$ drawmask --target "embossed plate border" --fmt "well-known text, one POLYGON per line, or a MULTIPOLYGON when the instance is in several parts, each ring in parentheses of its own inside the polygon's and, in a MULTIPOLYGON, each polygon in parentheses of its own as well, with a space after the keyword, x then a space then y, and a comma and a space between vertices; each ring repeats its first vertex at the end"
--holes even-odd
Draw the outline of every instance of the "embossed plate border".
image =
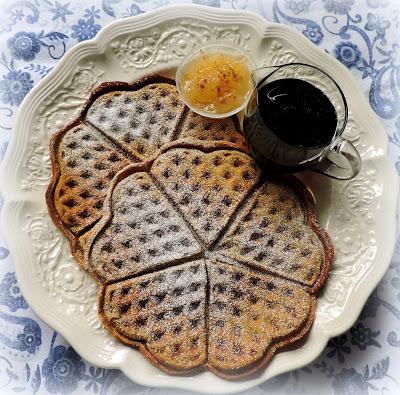
POLYGON ((1 225, 13 259, 21 289, 28 302, 40 318, 64 336, 77 351, 90 362, 100 366, 120 369, 133 380, 143 385, 170 387, 217 393, 237 392, 247 389, 283 372, 303 366, 318 356, 330 338, 347 330, 355 321, 368 297, 388 267, 395 243, 395 210, 398 187, 398 178, 392 163, 387 156, 388 140, 385 132, 351 74, 344 66, 312 44, 295 30, 287 26, 269 23, 254 13, 223 10, 192 5, 166 7, 132 18, 117 21, 104 28, 95 39, 74 46, 63 58, 54 70, 29 93, 22 104, 15 123, 9 147, 0 172, 1 186, 5 202, 2 212, 1 225), (356 179, 346 182, 336 182, 318 175, 300 174, 316 198, 319 219, 331 235, 337 254, 328 282, 319 299, 315 323, 305 345, 298 349, 279 354, 259 376, 246 381, 228 382, 208 372, 189 377, 171 377, 156 369, 138 352, 117 342, 101 328, 96 309, 96 283, 75 264, 69 252, 68 243, 51 222, 47 213, 44 196, 50 173, 48 137, 68 120, 73 118, 94 86, 105 80, 133 80, 147 73, 173 70, 184 55, 195 45, 214 39, 236 43, 249 51, 258 63, 275 64, 298 60, 318 65, 338 81, 349 101, 350 117, 345 134, 359 148, 363 161, 362 171, 356 179))

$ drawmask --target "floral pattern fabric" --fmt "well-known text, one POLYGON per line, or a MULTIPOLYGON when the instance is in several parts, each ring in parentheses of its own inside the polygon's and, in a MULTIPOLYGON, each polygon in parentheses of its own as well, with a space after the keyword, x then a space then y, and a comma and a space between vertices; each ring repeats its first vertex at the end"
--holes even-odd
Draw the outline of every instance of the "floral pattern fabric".
MULTIPOLYGON (((335 57, 347 67, 358 81, 373 109, 386 127, 390 142, 390 154, 400 174, 400 9, 397 0, 191 0, 196 4, 233 9, 246 9, 259 13, 267 19, 292 26, 312 42, 335 57)), ((164 5, 175 3, 190 3, 190 0, 36 0, 0 0, 0 162, 4 157, 17 110, 27 93, 45 76, 50 72, 68 49, 77 43, 94 37, 102 27, 117 19, 141 14, 164 5)), ((23 298, 14 271, 12 260, 6 245, 0 235, 0 394, 20 393, 25 394, 177 394, 176 390, 155 389, 142 387, 130 381, 120 371, 98 368, 83 360, 64 339, 39 320, 23 298)), ((383 393, 388 394, 400 394, 400 241, 399 237, 395 254, 386 275, 372 295, 354 326, 346 333, 330 340, 321 356, 306 367, 277 377, 244 393, 248 395, 269 394, 327 394, 350 395, 383 393)), ((0 197, 0 210, 4 200, 0 197)))

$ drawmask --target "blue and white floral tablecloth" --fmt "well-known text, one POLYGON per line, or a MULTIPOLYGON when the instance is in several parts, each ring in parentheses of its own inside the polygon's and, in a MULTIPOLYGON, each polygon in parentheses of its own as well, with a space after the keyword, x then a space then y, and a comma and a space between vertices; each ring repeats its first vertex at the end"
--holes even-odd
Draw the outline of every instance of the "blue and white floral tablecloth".
MULTIPOLYGON (((334 56, 349 68, 360 84, 372 107, 385 126, 390 140, 390 153, 400 173, 400 1, 394 0, 193 0, 194 3, 216 7, 252 10, 271 20, 293 26, 314 43, 334 56)), ((102 27, 117 19, 140 14, 164 5, 191 1, 147 0, 0 0, 0 161, 4 156, 15 116, 24 97, 57 63, 67 50, 78 42, 93 38, 102 27)), ((39 320, 24 300, 17 283, 9 251, 0 236, 0 393, 78 394, 177 394, 181 391, 145 388, 130 381, 119 371, 98 368, 86 362, 56 333, 39 320)), ((307 367, 278 377, 245 393, 249 395, 273 393, 319 394, 400 394, 400 239, 390 267, 383 280, 370 298, 359 319, 350 331, 330 341, 322 355, 307 367)))

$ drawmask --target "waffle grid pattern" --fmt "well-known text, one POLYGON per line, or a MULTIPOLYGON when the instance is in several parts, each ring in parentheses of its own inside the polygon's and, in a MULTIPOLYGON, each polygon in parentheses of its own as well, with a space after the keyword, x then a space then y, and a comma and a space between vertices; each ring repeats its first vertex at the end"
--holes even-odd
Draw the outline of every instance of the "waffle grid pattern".
POLYGON ((250 157, 238 151, 220 150, 205 152, 192 148, 171 148, 151 163, 147 172, 136 171, 134 167, 115 185, 108 208, 113 218, 95 228, 87 261, 103 283, 101 307, 103 322, 115 336, 127 344, 137 346, 163 369, 175 373, 206 366, 219 375, 230 378, 235 377, 248 367, 258 365, 272 357, 274 350, 282 344, 292 342, 308 330, 312 321, 315 304, 315 292, 311 288, 322 272, 324 247, 312 229, 304 223, 307 219, 302 201, 288 185, 262 179, 261 174, 250 157), (169 232, 172 213, 156 219, 157 211, 151 204, 155 196, 165 212, 168 206, 180 221, 179 226, 188 241, 183 251, 204 257, 200 264, 189 256, 183 262, 172 246, 181 244, 182 237, 180 233, 169 232), (165 259, 163 267, 151 266, 152 258, 147 255, 142 262, 136 261, 133 265, 129 257, 150 248, 160 252, 165 244, 162 239, 167 233, 171 254, 161 252, 165 259), (146 239, 143 247, 134 242, 126 243, 125 248, 117 248, 121 243, 120 234, 132 241, 131 233, 122 231, 125 225, 122 217, 132 221, 141 231, 135 236, 139 241, 150 233, 155 234, 154 239, 146 239), (263 265, 256 266, 239 259, 246 245, 252 258, 264 253, 263 265), (275 251, 276 245, 265 240, 275 239, 280 249, 289 245, 279 271, 271 269, 281 251, 275 251), (126 274, 105 272, 102 268, 116 259, 126 274), (318 275, 307 284, 303 278, 303 272, 311 269, 318 275), (137 216, 143 218, 152 217, 152 222, 138 225, 137 216), (191 277, 189 268, 201 265, 202 270, 191 277), (298 238, 283 236, 287 231, 299 233, 298 238), (306 269, 293 271, 291 262, 298 262, 298 266, 306 269), (187 334, 194 330, 195 335, 181 337, 182 327, 187 334), (221 215, 215 216, 217 209, 227 217, 221 222, 221 215), (214 227, 205 229, 209 216, 214 227), (238 193, 237 205, 229 193, 238 193), (238 226, 244 226, 243 231, 237 232, 238 226), (130 278, 124 281, 127 272, 130 278), (231 200, 227 206, 227 195, 231 200), (310 244, 311 237, 317 238, 310 244), (224 178, 227 171, 232 173, 224 178), (202 329, 195 332, 200 324, 202 329))
POLYGON ((59 176, 54 187, 52 202, 61 222, 57 222, 82 241, 79 253, 75 251, 76 259, 100 281, 99 312, 104 324, 115 337, 127 344, 138 348, 157 366, 170 373, 177 374, 206 367, 225 378, 235 378, 247 375, 269 361, 277 349, 298 340, 308 332, 314 317, 316 292, 324 282, 331 259, 329 241, 318 227, 308 224, 310 202, 286 184, 264 179, 254 161, 245 152, 245 143, 233 119, 215 121, 197 116, 183 106, 172 84, 148 84, 137 90, 112 91, 97 97, 77 123, 60 132, 60 139, 53 157, 58 163, 59 176), (178 141, 168 150, 158 150, 173 139, 178 141), (222 141, 223 148, 205 144, 222 141), (154 123, 149 117, 156 115, 154 123))
POLYGON ((222 141, 243 148, 245 143, 234 117, 221 121, 200 117, 187 108, 180 99, 173 81, 155 75, 133 84, 107 84, 89 99, 80 117, 69 126, 57 133, 54 139, 53 162, 59 175, 49 200, 56 213, 55 223, 70 237, 73 255, 83 264, 81 257, 85 246, 77 241, 79 237, 94 226, 102 216, 103 203, 113 178, 122 169, 134 163, 142 163, 153 157, 164 145, 176 140, 190 142, 209 142, 222 141))

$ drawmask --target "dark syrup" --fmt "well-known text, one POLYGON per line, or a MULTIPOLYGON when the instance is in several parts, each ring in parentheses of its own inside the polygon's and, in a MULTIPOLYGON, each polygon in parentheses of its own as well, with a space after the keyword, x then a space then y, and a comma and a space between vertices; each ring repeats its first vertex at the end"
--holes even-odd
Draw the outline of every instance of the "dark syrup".
POLYGON ((313 85, 300 79, 289 78, 276 80, 258 89, 258 110, 244 118, 244 130, 246 134, 251 148, 257 159, 264 161, 270 161, 276 164, 291 167, 295 167, 303 161, 307 160, 317 153, 320 149, 331 142, 335 134, 337 123, 337 115, 334 106, 325 94, 313 85))

